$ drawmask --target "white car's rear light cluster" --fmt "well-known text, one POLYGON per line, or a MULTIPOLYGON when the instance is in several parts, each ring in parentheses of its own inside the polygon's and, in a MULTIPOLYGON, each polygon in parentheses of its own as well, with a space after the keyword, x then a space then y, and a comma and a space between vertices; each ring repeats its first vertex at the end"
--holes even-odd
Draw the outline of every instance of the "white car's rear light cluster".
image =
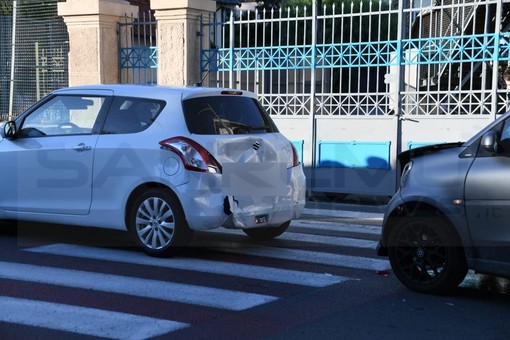
POLYGON ((291 143, 293 158, 293 167, 297 166, 301 163, 300 162, 299 158, 298 153, 294 145, 291 143))
POLYGON ((190 139, 185 137, 176 137, 164 140, 158 143, 163 147, 172 150, 180 157, 186 169, 193 171, 215 173, 221 173, 221 167, 211 154, 204 148, 201 145, 190 139))

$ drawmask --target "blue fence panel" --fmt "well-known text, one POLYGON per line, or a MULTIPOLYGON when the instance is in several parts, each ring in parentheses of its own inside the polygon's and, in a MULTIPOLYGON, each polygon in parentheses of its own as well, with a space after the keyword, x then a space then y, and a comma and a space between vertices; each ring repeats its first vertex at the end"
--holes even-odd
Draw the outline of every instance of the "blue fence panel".
POLYGON ((158 68, 158 48, 154 46, 148 47, 141 47, 121 48, 119 49, 120 65, 121 69, 138 68, 158 68))
POLYGON ((390 170, 390 148, 391 142, 368 142, 350 141, 346 142, 332 141, 319 141, 317 145, 318 152, 317 167, 324 167, 357 168, 381 169, 390 170))
POLYGON ((426 38, 406 39, 399 41, 383 41, 348 43, 293 46, 245 47, 211 49, 202 51, 202 72, 211 71, 271 70, 294 69, 309 69, 390 66, 407 65, 422 65, 473 62, 486 62, 510 60, 510 36, 507 31, 500 34, 480 34, 426 38), (413 53, 406 53, 399 59, 400 51, 416 51, 413 53))
POLYGON ((447 142, 424 142, 408 141, 407 144, 407 149, 409 150, 421 147, 433 145, 445 143, 447 142))

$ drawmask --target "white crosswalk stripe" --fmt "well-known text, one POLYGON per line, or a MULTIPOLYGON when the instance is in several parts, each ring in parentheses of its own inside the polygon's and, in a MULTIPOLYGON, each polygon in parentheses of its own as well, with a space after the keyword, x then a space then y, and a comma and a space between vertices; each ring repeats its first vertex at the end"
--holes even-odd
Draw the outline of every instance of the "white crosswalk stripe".
MULTIPOLYGON (((377 241, 358 239, 349 238, 343 237, 334 237, 322 235, 312 235, 300 233, 287 232, 278 237, 279 240, 295 241, 313 243, 326 245, 343 246, 353 247, 358 248, 371 249, 375 250, 377 245, 377 241)), ((244 233, 240 230, 235 230, 215 229, 207 232, 214 233, 218 233, 238 235, 243 235, 244 233)))
MULTIPOLYGON (((289 230, 278 238, 278 246, 262 245, 251 243, 235 235, 245 235, 241 231, 221 230, 199 233, 200 247, 205 251, 212 251, 253 257, 258 264, 264 259, 276 259, 297 263, 332 266, 342 268, 382 271, 390 268, 388 261, 372 257, 323 252, 320 246, 357 249, 364 254, 375 249, 374 236, 381 232, 378 226, 345 224, 325 221, 300 220, 293 221, 289 230), (302 249, 302 242, 312 245, 316 251, 302 249), (218 233, 225 233, 230 239, 226 242, 218 233)), ((232 311, 241 311, 276 301, 282 297, 241 290, 224 289, 202 285, 180 283, 136 277, 41 265, 0 261, 0 279, 17 280, 25 282, 83 289, 88 291, 112 293, 232 311)), ((0 296, 0 322, 32 326, 86 335, 113 338, 138 339, 162 335, 191 326, 185 322, 163 319, 45 301, 30 300, 18 297, 0 296)), ((25 252, 116 263, 215 275, 230 276, 235 283, 238 278, 317 288, 339 284, 356 278, 323 273, 271 267, 270 261, 263 261, 264 265, 249 264, 226 260, 211 260, 178 256, 168 259, 150 257, 138 251, 66 244, 51 244, 24 249, 25 252)), ((373 215, 374 221, 379 217, 373 215)))
MULTIPOLYGON (((281 248, 277 248, 265 246, 249 246, 236 243, 226 246, 222 241, 206 240, 202 244, 202 246, 225 252, 245 255, 280 259, 298 261, 316 264, 324 264, 333 266, 367 270, 383 271, 390 269, 389 261, 385 259, 328 253, 296 249, 281 248)), ((278 240, 295 241, 324 245, 332 245, 342 247, 349 247, 374 250, 374 255, 377 244, 377 241, 359 239, 350 237, 328 236, 315 234, 295 233, 291 231, 278 236, 278 240)), ((381 228, 373 226, 337 225, 336 231, 354 232, 371 235, 379 234, 381 228)), ((301 227, 312 228, 319 230, 331 231, 333 227, 332 222, 308 221, 293 221, 290 226, 299 228, 301 227)), ((222 233, 234 235, 242 235, 243 231, 237 230, 214 229, 207 233, 222 233)))
POLYGON ((82 307, 16 298, 0 296, 0 321, 5 322, 69 332, 91 336, 116 339, 145 339, 166 334, 189 326, 189 324, 129 314, 82 307))
POLYGON ((176 269, 187 270, 255 279, 276 282, 315 287, 323 287, 343 282, 349 279, 345 277, 274 268, 217 261, 175 257, 171 259, 166 259, 150 257, 142 253, 138 252, 70 245, 62 244, 55 244, 29 249, 27 251, 42 253, 67 256, 73 256, 82 258, 103 260, 176 269))
POLYGON ((373 226, 369 225, 351 224, 324 221, 304 220, 296 220, 291 222, 290 226, 297 228, 307 228, 318 229, 326 231, 335 231, 356 233, 372 235, 380 235, 381 231, 381 227, 373 226))
POLYGON ((387 270, 390 268, 389 261, 380 259, 347 255, 326 253, 295 249, 276 248, 261 246, 230 247, 222 246, 221 243, 208 242, 207 246, 216 250, 231 253, 253 256, 263 257, 296 261, 340 267, 379 271, 387 270))
POLYGON ((81 271, 8 262, 0 262, 0 278, 56 285, 76 288, 89 289, 104 292, 124 294, 135 296, 153 298, 163 300, 231 310, 243 310, 276 300, 276 297, 257 294, 206 287, 130 277, 81 271))

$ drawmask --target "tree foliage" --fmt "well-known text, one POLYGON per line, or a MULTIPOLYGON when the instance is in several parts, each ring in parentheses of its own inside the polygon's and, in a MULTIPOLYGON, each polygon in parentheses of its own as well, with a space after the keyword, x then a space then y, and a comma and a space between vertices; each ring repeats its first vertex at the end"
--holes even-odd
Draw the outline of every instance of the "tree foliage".
MULTIPOLYGON (((314 0, 264 0, 262 1, 257 1, 258 6, 261 10, 263 8, 268 9, 275 9, 289 7, 293 7, 312 6, 314 0)), ((321 7, 324 5, 328 6, 329 5, 349 5, 353 4, 358 7, 361 2, 367 3, 371 0, 316 0, 317 6, 321 7)), ((393 2, 398 5, 398 0, 393 2)), ((388 1, 381 0, 387 3, 388 1)))
POLYGON ((5 15, 11 15, 12 13, 12 7, 13 1, 11 0, 0 0, 0 15, 4 16, 5 15))
MULTIPOLYGON (((353 43, 358 42, 376 41, 380 39, 381 35, 390 40, 396 39, 396 14, 386 15, 380 15, 378 12, 380 8, 383 12, 389 9, 391 1, 385 0, 345 0, 316 0, 317 12, 320 16, 324 12, 328 14, 333 13, 333 4, 335 8, 336 15, 341 12, 346 14, 342 19, 337 20, 336 26, 333 26, 331 20, 324 20, 322 19, 317 22, 317 38, 326 37, 334 37, 335 42, 353 43), (372 11, 374 14, 367 14, 372 11), (342 20, 342 24, 338 23, 342 20)), ((265 16, 280 17, 299 17, 303 12, 306 7, 310 15, 313 4, 313 0, 267 0, 263 1, 259 1, 259 10, 275 10, 265 16)), ((277 44, 275 40, 278 37, 295 36, 295 31, 303 31, 298 36, 300 41, 294 41, 295 44, 301 44, 311 41, 310 30, 303 30, 301 26, 278 27, 276 24, 271 33, 266 30, 265 45, 277 44), (280 29, 285 29, 285 31, 280 31, 280 29)), ((393 7, 398 6, 398 1, 392 1, 391 6, 393 7)))
POLYGON ((266 0, 262 1, 257 1, 257 7, 260 9, 269 9, 280 8, 281 5, 283 0, 266 0))
MULTIPOLYGON (((255 29, 259 34, 249 34, 235 42, 236 46, 244 47, 255 46, 279 46, 283 45, 300 46, 311 46, 314 37, 317 44, 351 44, 354 51, 365 43, 396 40, 397 35, 397 14, 388 12, 390 5, 394 8, 399 5, 399 1, 379 0, 316 0, 318 18, 315 23, 316 31, 312 31, 312 20, 308 19, 298 20, 293 20, 305 15, 304 7, 307 8, 306 17, 310 18, 314 0, 266 0, 258 2, 259 10, 266 10, 263 14, 264 18, 269 19, 266 23, 258 23, 255 29), (335 13, 335 17, 322 15, 335 13), (272 20, 282 18, 283 20, 272 20), (254 36, 258 37, 256 42, 254 36), (291 20, 284 20, 289 17, 291 20), (316 36, 312 37, 315 32, 316 36), (341 13, 345 15, 337 15, 341 13)), ((360 85, 357 83, 358 75, 362 72, 383 79, 383 77, 377 75, 383 68, 373 67, 362 68, 353 67, 347 72, 342 73, 338 67, 333 67, 331 73, 335 92, 349 92, 351 88, 356 88, 360 85)))
MULTIPOLYGON (((46 10, 39 10, 42 9, 46 9, 51 8, 52 10, 56 9, 57 3, 64 0, 36 0, 38 1, 30 0, 17 0, 17 15, 26 17, 37 18, 46 16, 46 10)), ((5 16, 13 16, 13 0, 0 0, 0 15, 5 16)))

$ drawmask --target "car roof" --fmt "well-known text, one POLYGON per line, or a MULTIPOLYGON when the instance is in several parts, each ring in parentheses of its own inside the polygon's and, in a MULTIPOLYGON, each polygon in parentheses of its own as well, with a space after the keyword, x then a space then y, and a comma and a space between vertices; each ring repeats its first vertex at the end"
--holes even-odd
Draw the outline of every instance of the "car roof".
POLYGON ((151 85, 123 84, 100 84, 96 85, 90 85, 69 87, 60 89, 53 92, 55 94, 67 94, 85 92, 89 94, 109 92, 113 95, 120 96, 127 96, 149 98, 160 99, 172 97, 180 97, 182 100, 196 97, 233 94, 257 98, 254 93, 247 91, 224 88, 201 87, 197 86, 191 87, 178 87, 151 85))

